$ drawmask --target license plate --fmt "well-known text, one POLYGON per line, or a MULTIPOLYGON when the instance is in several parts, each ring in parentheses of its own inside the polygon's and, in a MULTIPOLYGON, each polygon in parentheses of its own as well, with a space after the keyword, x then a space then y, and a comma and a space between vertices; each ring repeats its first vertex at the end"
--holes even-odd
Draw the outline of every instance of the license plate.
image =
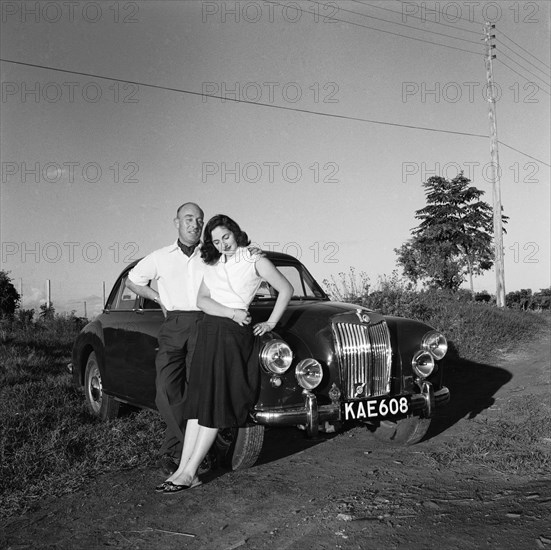
POLYGON ((345 402, 343 405, 344 416, 345 420, 373 420, 382 419, 399 416, 406 416, 411 413, 411 396, 387 397, 388 396, 364 399, 351 402, 345 402))

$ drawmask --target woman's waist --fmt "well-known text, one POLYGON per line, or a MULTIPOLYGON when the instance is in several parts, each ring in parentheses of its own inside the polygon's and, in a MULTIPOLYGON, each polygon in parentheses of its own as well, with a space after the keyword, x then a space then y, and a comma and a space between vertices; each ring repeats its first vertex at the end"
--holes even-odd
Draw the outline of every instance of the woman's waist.
POLYGON ((229 329, 233 331, 242 332, 252 332, 252 324, 244 325, 240 325, 233 320, 227 317, 218 316, 205 313, 201 323, 206 330, 209 327, 213 328, 217 327, 222 328, 226 330, 229 329))

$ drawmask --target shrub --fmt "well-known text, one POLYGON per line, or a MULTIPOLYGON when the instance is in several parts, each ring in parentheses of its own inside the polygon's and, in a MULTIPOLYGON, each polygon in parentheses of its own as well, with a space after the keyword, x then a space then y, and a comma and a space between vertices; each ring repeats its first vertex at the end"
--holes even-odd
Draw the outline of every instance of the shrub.
POLYGON ((464 289, 454 292, 442 289, 415 290, 412 284, 401 279, 395 270, 390 276, 380 277, 374 291, 367 284, 363 286, 357 282, 354 270, 350 269, 350 275, 340 274, 341 282, 345 281, 348 285, 340 291, 337 281, 333 280, 331 285, 324 281, 328 293, 334 297, 336 289, 346 301, 358 304, 387 315, 416 319, 426 323, 443 332, 460 355, 475 360, 487 359, 498 351, 504 351, 514 346, 517 341, 529 337, 540 328, 539 316, 521 311, 499 309, 487 302, 473 300, 471 293, 464 289), (361 291, 353 294, 353 289, 361 291))

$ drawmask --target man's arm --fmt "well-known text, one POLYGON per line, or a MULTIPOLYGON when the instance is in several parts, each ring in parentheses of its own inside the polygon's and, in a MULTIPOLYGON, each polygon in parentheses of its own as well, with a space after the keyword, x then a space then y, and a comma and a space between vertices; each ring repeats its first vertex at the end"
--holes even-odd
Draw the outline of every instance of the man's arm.
POLYGON ((153 301, 159 304, 166 318, 167 311, 165 307, 162 303, 160 299, 159 293, 147 285, 139 285, 133 282, 128 278, 126 282, 126 287, 128 288, 139 296, 153 301))
POLYGON ((156 302, 160 304, 160 298, 159 293, 147 285, 139 285, 133 282, 128 278, 126 282, 126 287, 132 291, 137 295, 156 302))

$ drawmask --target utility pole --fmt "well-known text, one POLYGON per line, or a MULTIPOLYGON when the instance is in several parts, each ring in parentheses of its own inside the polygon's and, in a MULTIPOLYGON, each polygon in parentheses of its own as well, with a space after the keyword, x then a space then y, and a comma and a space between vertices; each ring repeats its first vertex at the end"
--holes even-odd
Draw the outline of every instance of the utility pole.
POLYGON ((46 309, 49 310, 51 306, 51 290, 50 279, 47 279, 46 282, 46 309))
POLYGON ((497 131, 495 89, 493 81, 493 66, 492 61, 496 56, 492 52, 495 47, 491 40, 495 38, 495 34, 490 34, 496 26, 486 21, 484 29, 486 48, 486 56, 485 60, 488 92, 489 113, 490 145, 491 162, 490 163, 490 176, 492 185, 493 207, 493 218, 494 238, 496 285, 496 305, 499 307, 505 307, 505 291, 504 268, 502 214, 500 180, 500 170, 498 147, 497 131))

